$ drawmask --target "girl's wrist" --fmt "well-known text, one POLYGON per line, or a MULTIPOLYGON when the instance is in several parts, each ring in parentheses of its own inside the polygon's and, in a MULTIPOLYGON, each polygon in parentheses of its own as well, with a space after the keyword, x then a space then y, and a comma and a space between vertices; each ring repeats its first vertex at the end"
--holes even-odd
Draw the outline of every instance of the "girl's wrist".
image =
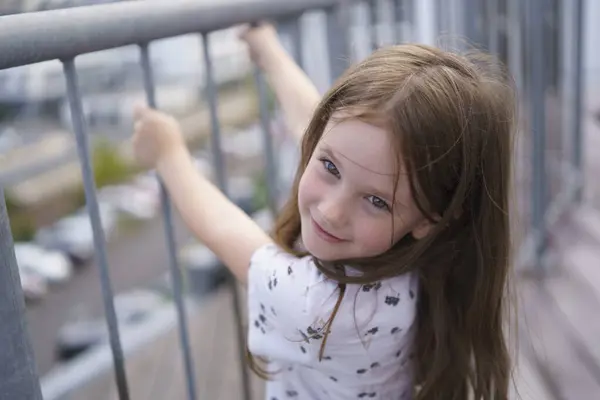
POLYGON ((264 72, 268 74, 277 72, 285 63, 289 57, 285 50, 279 42, 274 42, 264 49, 262 56, 262 62, 261 62, 264 72))
POLYGON ((186 158, 191 158, 189 151, 185 145, 178 144, 174 146, 170 149, 165 151, 157 160, 156 167, 157 172, 162 176, 166 172, 174 165, 186 158))

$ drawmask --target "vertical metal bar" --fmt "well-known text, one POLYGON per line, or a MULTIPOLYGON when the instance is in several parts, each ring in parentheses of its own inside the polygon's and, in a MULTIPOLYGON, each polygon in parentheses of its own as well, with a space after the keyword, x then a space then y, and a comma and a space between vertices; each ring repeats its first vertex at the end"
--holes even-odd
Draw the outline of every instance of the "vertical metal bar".
POLYGON ((371 42, 371 47, 372 51, 373 51, 379 48, 378 21, 378 4, 377 0, 367 0, 368 5, 369 19, 370 36, 371 42))
MULTIPOLYGON (((254 72, 254 77, 259 99, 260 122, 261 124, 266 163, 265 167, 267 192, 267 201, 269 209, 273 216, 277 215, 278 205, 278 178, 273 146, 273 140, 270 121, 268 92, 266 82, 260 68, 255 67, 254 72)), ((294 43, 295 53, 301 53, 301 47, 294 43)), ((300 33, 299 31, 296 33, 299 38, 300 33)))
POLYGON ((217 89, 215 83, 214 70, 210 53, 209 34, 202 34, 203 52, 205 71, 205 92, 208 98, 208 103, 211 120, 211 150, 214 162, 216 182, 221 191, 228 196, 228 189, 226 179, 225 161, 223 157, 221 132, 218 118, 217 101, 217 89))
POLYGON ((487 0, 485 6, 486 4, 486 11, 488 31, 487 36, 487 47, 489 52, 493 54, 498 54, 499 15, 498 0, 487 0))
POLYGON ((506 65, 508 61, 508 37, 510 33, 508 29, 508 4, 509 0, 504 0, 500 1, 496 0, 498 7, 497 13, 498 13, 496 25, 497 30, 498 57, 502 63, 506 65))
POLYGON ((301 16, 297 16, 294 20, 292 24, 292 30, 291 34, 294 51, 294 56, 297 64, 302 68, 304 64, 303 49, 303 43, 302 39, 303 37, 302 32, 303 34, 301 23, 301 16))
POLYGON ((416 0, 402 0, 403 4, 404 14, 404 24, 403 22, 404 30, 404 41, 409 42, 413 41, 416 36, 416 24, 417 26, 416 17, 416 10, 414 2, 416 0))
POLYGON ((538 267, 541 267, 541 260, 546 244, 544 219, 547 207, 547 186, 546 163, 545 157, 546 153, 545 77, 544 70, 544 40, 542 18, 543 20, 543 4, 536 0, 528 0, 528 20, 529 52, 530 56, 529 65, 530 92, 528 107, 531 111, 531 128, 533 136, 532 155, 533 168, 532 213, 533 232, 536 238, 535 249, 535 254, 538 267))
MULTIPOLYGON (((164 225, 165 237, 167 245, 168 261, 171 273, 175 303, 178 317, 180 342, 186 377, 188 400, 194 400, 197 398, 196 391, 194 367, 190 342, 187 318, 183 297, 183 283, 182 274, 178 265, 176 245, 173 226, 173 214, 169 196, 163 183, 159 177, 161 206, 164 220, 164 225)), ((148 44, 141 44, 140 47, 141 64, 143 76, 143 82, 148 104, 152 108, 157 109, 154 79, 148 44)))
POLYGON ((560 68, 559 80, 560 86, 558 92, 560 96, 560 107, 562 112, 561 125, 561 139, 560 143, 561 149, 559 162, 561 171, 563 171, 563 183, 575 190, 569 195, 572 196, 576 193, 577 179, 569 179, 575 178, 572 160, 573 151, 572 144, 574 132, 572 132, 572 128, 574 93, 574 80, 575 78, 573 69, 575 61, 573 56, 574 52, 575 43, 573 43, 575 30, 572 25, 575 21, 575 14, 572 4, 567 5, 564 1, 560 1, 559 5, 560 9, 559 13, 560 19, 559 52, 560 60, 559 64, 560 68), (570 182, 576 183, 571 186, 570 182))
POLYGON ((524 89, 523 64, 522 29, 521 19, 522 9, 522 0, 508 0, 507 9, 507 32, 509 32, 508 37, 508 62, 511 73, 514 79, 518 94, 521 96, 524 89))
POLYGON ((463 5, 461 0, 449 0, 447 6, 446 5, 448 11, 447 20, 448 24, 447 29, 450 35, 448 42, 452 47, 453 49, 457 50, 462 49, 462 43, 459 42, 458 37, 462 34, 461 29, 463 25, 462 20, 462 9, 463 5))
MULTIPOLYGON (((202 36, 205 71, 206 93, 208 100, 212 131, 211 136, 212 151, 216 175, 217 185, 226 196, 228 193, 224 160, 221 148, 221 135, 217 107, 217 89, 215 84, 213 64, 210 54, 210 41, 208 33, 203 33, 202 36)), ((234 321, 236 325, 236 335, 242 382, 242 398, 245 400, 251 400, 252 395, 251 392, 250 383, 245 361, 246 357, 246 341, 244 329, 242 323, 242 315, 240 303, 240 297, 237 283, 234 277, 228 273, 228 283, 231 288, 234 313, 234 321)))
POLYGON ((0 185, 0 322, 0 341, 3 349, 0 353, 0 397, 8 399, 23 399, 42 400, 42 396, 25 318, 25 307, 19 272, 14 253, 12 236, 4 198, 4 189, 0 185))
POLYGON ((574 169, 578 175, 579 184, 575 193, 575 201, 579 203, 583 200, 583 145, 584 147, 582 126, 583 110, 584 83, 583 58, 585 24, 584 11, 584 0, 575 0, 574 4, 575 10, 575 20, 573 25, 574 31, 574 72, 574 97, 572 117, 573 147, 572 161, 574 169))
POLYGON ((544 37, 547 38, 547 45, 545 57, 546 73, 546 85, 554 89, 558 89, 559 69, 559 35, 562 33, 559 21, 559 4, 560 0, 545 0, 545 10, 543 22, 544 26, 544 37))
POLYGON ((474 43, 478 46, 484 46, 484 39, 481 33, 481 20, 483 16, 481 12, 481 3, 477 0, 465 0, 464 5, 464 9, 465 15, 464 19, 465 23, 465 32, 470 41, 474 43))
POLYGON ((435 20, 434 25, 437 31, 435 35, 436 37, 440 37, 442 35, 447 35, 447 19, 446 21, 447 15, 447 1, 441 0, 434 0, 433 3, 434 12, 435 20))
POLYGON ((395 29, 393 0, 380 0, 377 2, 378 6, 379 32, 379 42, 380 46, 387 46, 395 43, 394 35, 395 29))
POLYGON ((330 70, 330 82, 334 82, 347 68, 349 63, 351 52, 348 39, 349 19, 349 4, 346 2, 342 2, 333 7, 327 9, 327 35, 330 70))
POLYGON ((392 4, 393 10, 394 31, 394 35, 395 43, 398 44, 402 43, 404 40, 404 35, 403 28, 405 23, 404 19, 404 4, 403 0, 393 0, 392 4))
POLYGON ((263 75, 259 68, 255 68, 255 79, 259 100, 260 120, 262 129, 263 143, 265 153, 268 206, 274 217, 277 213, 278 207, 278 180, 276 163, 273 145, 273 137, 271 129, 269 110, 267 85, 263 75))
POLYGON ((301 15, 294 17, 283 21, 280 25, 289 37, 291 42, 292 48, 293 57, 297 64, 302 68, 304 64, 303 55, 302 36, 301 19, 301 15))
POLYGON ((77 144, 77 148, 82 174, 87 208, 90 218, 99 271, 105 313, 108 326, 109 340, 112 352, 117 389, 120 400, 129 400, 129 393, 124 364, 124 358, 119 335, 117 319, 113 301, 113 291, 109 273, 104 232, 102 226, 98 202, 96 194, 89 150, 89 143, 86 123, 84 119, 74 59, 62 60, 73 127, 77 144))

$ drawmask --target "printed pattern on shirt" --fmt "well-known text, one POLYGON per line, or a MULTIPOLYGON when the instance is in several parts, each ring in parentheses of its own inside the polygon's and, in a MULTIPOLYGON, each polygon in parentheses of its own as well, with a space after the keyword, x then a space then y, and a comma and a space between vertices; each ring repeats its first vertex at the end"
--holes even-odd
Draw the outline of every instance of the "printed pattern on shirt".
POLYGON ((265 245, 254 253, 249 269, 248 288, 248 301, 250 324, 248 335, 248 345, 252 354, 266 358, 276 367, 268 369, 280 371, 274 375, 274 381, 267 383, 267 398, 336 399, 357 398, 400 399, 402 392, 409 400, 412 386, 412 342, 418 287, 416 277, 411 274, 365 285, 347 285, 338 313, 331 326, 323 357, 318 359, 327 324, 339 295, 338 284, 323 275, 309 256, 299 258, 284 252, 274 245, 265 245))

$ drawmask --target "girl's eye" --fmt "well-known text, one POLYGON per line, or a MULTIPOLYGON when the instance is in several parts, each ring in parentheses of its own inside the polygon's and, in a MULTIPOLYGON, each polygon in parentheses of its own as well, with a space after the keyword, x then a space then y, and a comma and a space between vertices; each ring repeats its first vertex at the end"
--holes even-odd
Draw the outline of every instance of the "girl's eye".
POLYGON ((340 175, 338 170, 336 166, 330 161, 326 159, 322 159, 321 161, 322 161, 324 167, 327 171, 328 172, 337 177, 340 175))
POLYGON ((373 206, 379 209, 386 210, 390 210, 389 206, 388 205, 385 201, 380 198, 376 196, 368 196, 368 199, 373 206))

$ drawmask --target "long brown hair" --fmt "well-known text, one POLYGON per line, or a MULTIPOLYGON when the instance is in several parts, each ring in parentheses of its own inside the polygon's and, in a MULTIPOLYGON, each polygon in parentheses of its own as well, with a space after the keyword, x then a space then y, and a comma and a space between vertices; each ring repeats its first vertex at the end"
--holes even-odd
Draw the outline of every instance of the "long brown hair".
POLYGON ((510 267, 509 190, 515 104, 512 86, 504 69, 490 58, 481 54, 459 55, 422 45, 401 45, 381 49, 347 71, 324 96, 307 129, 302 142, 302 155, 290 198, 276 221, 274 235, 277 244, 290 253, 298 254, 295 249, 301 230, 298 202, 298 184, 312 154, 334 112, 346 110, 354 117, 370 121, 384 121, 394 138, 397 152, 408 174, 413 198, 423 215, 435 224, 431 232, 419 241, 408 235, 383 254, 369 259, 339 260, 336 265, 349 265, 363 272, 359 277, 345 276, 333 263, 317 262, 318 267, 329 277, 338 281, 342 289, 349 283, 365 284, 412 271, 419 274, 418 329, 415 346, 415 399, 424 400, 507 399, 511 367, 505 332, 506 290, 510 267))

